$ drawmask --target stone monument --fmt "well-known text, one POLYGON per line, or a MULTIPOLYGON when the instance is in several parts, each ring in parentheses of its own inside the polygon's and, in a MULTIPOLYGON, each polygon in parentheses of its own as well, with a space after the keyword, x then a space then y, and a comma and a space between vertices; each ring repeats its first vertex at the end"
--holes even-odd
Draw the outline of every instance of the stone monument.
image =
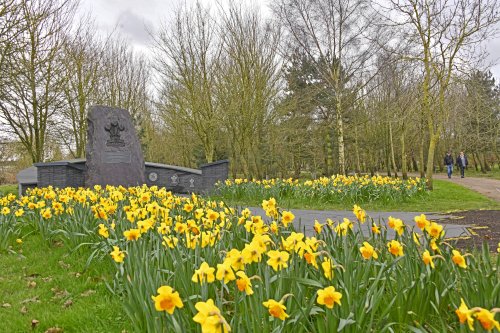
POLYGON ((87 137, 86 158, 81 158, 39 163, 35 163, 33 167, 21 171, 17 176, 19 184, 19 195, 24 194, 28 188, 53 186, 57 188, 74 187, 92 187, 96 185, 121 185, 126 187, 131 186, 143 185, 163 187, 171 191, 179 193, 208 193, 213 190, 216 183, 227 179, 229 171, 229 160, 222 160, 202 165, 199 169, 195 169, 158 163, 144 162, 141 147, 129 114, 127 110, 103 106, 92 106, 87 117, 88 126, 87 137))
POLYGON ((87 133, 86 160, 86 171, 85 185, 90 187, 96 185, 110 185, 135 186, 145 184, 145 164, 140 144, 134 127, 130 115, 127 110, 103 106, 92 106, 88 114, 87 121, 88 126, 87 133))

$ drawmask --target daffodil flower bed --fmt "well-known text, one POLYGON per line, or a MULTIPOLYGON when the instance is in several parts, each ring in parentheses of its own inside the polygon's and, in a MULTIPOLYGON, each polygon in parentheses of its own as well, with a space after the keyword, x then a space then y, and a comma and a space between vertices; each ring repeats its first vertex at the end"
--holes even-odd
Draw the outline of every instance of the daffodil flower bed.
POLYGON ((302 202, 312 202, 329 203, 333 202, 354 203, 362 203, 378 201, 383 202, 401 201, 425 193, 425 180, 420 178, 413 178, 406 180, 396 178, 377 176, 353 176, 335 175, 330 177, 323 177, 313 180, 300 181, 292 178, 286 179, 255 180, 241 179, 228 180, 217 184, 215 194, 227 200, 245 200, 249 198, 262 200, 273 197, 279 200, 296 199, 302 202))
POLYGON ((248 209, 237 211, 220 202, 207 201, 195 195, 179 197, 156 187, 117 188, 108 186, 104 189, 35 189, 19 200, 12 196, 0 198, 0 229, 12 231, 0 235, 0 244, 10 244, 27 232, 38 232, 48 240, 60 238, 79 255, 88 255, 90 266, 94 260, 106 260, 116 267, 116 276, 108 284, 111 292, 121 298, 136 332, 442 332, 499 331, 500 277, 500 256, 492 257, 487 246, 472 253, 457 249, 445 240, 444 227, 422 215, 409 222, 389 217, 387 225, 369 218, 361 207, 354 206, 353 215, 337 222, 330 220, 315 223, 314 234, 304 234, 293 227, 293 212, 281 210, 274 199, 270 198, 262 203, 267 216, 256 216, 248 209))

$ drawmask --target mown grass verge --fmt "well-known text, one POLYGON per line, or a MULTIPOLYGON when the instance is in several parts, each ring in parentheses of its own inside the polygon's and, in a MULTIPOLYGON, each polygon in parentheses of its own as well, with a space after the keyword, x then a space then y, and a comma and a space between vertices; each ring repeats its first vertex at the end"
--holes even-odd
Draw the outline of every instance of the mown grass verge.
POLYGON ((18 189, 17 185, 13 184, 14 185, 0 185, 0 196, 2 196, 6 195, 10 193, 15 194, 17 194, 18 189))
MULTIPOLYGON (((476 192, 459 185, 447 181, 439 180, 434 180, 434 190, 419 194, 411 198, 399 201, 384 201, 356 202, 347 200, 342 202, 324 202, 313 199, 302 198, 301 200, 284 196, 274 198, 284 207, 288 209, 308 209, 331 210, 348 210, 352 209, 353 204, 361 204, 366 210, 381 211, 401 211, 444 212, 462 210, 500 209, 500 203, 494 201, 476 192)), ((221 200, 230 205, 247 206, 260 206, 261 201, 269 198, 267 197, 249 196, 236 200, 229 196, 214 195, 211 198, 215 200, 221 200)))
POLYGON ((13 241, 11 249, 0 253, 0 331, 12 333, 21 332, 45 332, 52 328, 61 328, 52 332, 97 332, 128 332, 129 322, 124 312, 120 299, 109 292, 106 287, 105 282, 110 280, 114 269, 110 261, 94 262, 88 271, 83 272, 89 253, 78 253, 70 254, 68 247, 59 242, 48 244, 38 233, 26 236, 21 245, 13 241))

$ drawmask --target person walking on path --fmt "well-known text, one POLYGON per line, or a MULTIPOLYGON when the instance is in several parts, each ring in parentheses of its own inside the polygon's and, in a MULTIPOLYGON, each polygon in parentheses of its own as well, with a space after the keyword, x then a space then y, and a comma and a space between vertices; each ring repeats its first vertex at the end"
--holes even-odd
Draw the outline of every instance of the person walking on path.
POLYGON ((464 178, 464 171, 468 164, 468 161, 466 156, 465 156, 463 151, 461 151, 459 156, 457 157, 456 161, 457 165, 460 169, 461 173, 461 178, 464 178))
POLYGON ((446 155, 444 158, 444 163, 447 168, 447 172, 448 178, 452 178, 451 177, 453 171, 453 167, 454 161, 450 151, 449 150, 446 154, 446 155))

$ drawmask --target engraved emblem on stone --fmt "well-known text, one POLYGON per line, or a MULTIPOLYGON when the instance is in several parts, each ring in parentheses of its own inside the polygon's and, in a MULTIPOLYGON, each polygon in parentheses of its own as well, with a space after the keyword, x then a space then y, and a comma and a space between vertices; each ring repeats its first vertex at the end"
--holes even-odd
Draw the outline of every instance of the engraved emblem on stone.
POLYGON ((153 172, 149 173, 148 177, 150 181, 155 182, 158 178, 158 174, 156 172, 153 172))
POLYGON ((178 183, 178 178, 179 178, 175 173, 171 178, 173 185, 177 185, 178 183))
POLYGON ((190 187, 194 187, 194 183, 195 181, 192 177, 189 181, 190 183, 190 187))
POLYGON ((110 137, 107 141, 105 145, 112 147, 122 147, 126 146, 124 141, 121 137, 121 132, 125 130, 125 126, 122 124, 120 124, 118 117, 111 118, 109 124, 105 126, 105 130, 109 133, 110 137))

